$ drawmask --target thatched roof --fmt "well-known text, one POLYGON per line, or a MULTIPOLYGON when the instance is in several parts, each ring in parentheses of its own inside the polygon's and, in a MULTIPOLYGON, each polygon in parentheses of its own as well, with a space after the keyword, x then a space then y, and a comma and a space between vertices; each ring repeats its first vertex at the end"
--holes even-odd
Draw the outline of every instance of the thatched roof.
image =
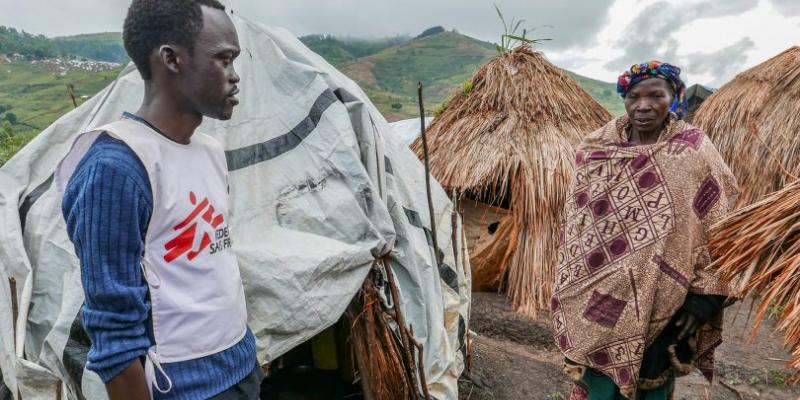
POLYGON ((743 208, 713 227, 709 233, 711 254, 717 259, 724 283, 735 285, 737 297, 758 296, 762 298, 756 316, 755 331, 759 328, 763 320, 771 313, 777 311, 777 330, 786 335, 785 343, 795 357, 791 364, 797 371, 795 378, 800 378, 800 301, 798 297, 800 282, 797 278, 800 274, 800 192, 800 181, 794 181, 781 190, 750 206, 743 208))
POLYGON ((740 205, 750 204, 785 185, 787 181, 787 172, 795 176, 800 175, 800 89, 800 47, 795 46, 764 62, 742 73, 721 88, 701 105, 694 117, 693 123, 708 133, 737 178, 742 191, 739 201, 740 205))
MULTIPOLYGON (((510 192, 510 206, 520 233, 515 250, 507 266, 508 270, 508 292, 513 304, 522 311, 532 315, 548 306, 554 283, 559 219, 573 170, 575 149, 584 135, 595 130, 611 119, 611 115, 563 71, 551 63, 540 53, 526 45, 497 57, 478 69, 471 79, 472 90, 457 92, 427 130, 431 172, 445 188, 463 193, 491 194, 503 198, 510 192)), ((421 157, 421 138, 412 143, 412 149, 421 157)))

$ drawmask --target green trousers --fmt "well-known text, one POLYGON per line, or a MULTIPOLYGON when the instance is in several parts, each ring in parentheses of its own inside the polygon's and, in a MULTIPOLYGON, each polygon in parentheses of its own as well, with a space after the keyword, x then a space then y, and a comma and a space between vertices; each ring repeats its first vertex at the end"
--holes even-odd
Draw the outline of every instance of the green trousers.
MULTIPOLYGON (((587 369, 579 383, 574 384, 569 400, 626 400, 626 398, 620 394, 619 389, 613 381, 606 375, 587 369)), ((641 390, 637 392, 636 400, 672 400, 673 396, 675 381, 674 377, 668 380, 666 384, 651 390, 641 390)))

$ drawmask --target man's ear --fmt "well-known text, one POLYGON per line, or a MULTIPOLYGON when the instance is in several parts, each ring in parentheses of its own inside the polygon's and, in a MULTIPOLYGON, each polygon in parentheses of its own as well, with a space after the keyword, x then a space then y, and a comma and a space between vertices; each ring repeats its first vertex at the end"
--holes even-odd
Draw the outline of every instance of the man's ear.
POLYGON ((182 60, 178 53, 177 49, 172 46, 168 45, 162 45, 158 50, 158 54, 160 62, 172 73, 178 73, 180 70, 182 60))

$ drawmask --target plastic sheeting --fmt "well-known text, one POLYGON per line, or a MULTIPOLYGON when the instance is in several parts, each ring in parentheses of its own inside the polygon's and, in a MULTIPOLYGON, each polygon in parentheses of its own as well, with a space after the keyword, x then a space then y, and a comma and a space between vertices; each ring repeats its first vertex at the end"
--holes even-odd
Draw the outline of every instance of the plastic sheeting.
MULTIPOLYGON (((453 217, 451 204, 438 184, 433 187, 434 208, 443 263, 435 266, 422 165, 390 127, 358 86, 305 47, 287 31, 259 25, 234 15, 243 51, 236 65, 241 78, 240 104, 230 121, 205 120, 199 129, 217 138, 225 147, 231 178, 231 228, 248 301, 249 324, 257 336, 259 360, 272 360, 337 322, 377 259, 390 253, 391 266, 399 283, 401 307, 425 351, 425 370, 431 395, 439 399, 457 399, 457 379, 463 368, 470 293, 469 263, 458 218, 453 217)), ((119 118, 123 111, 135 111, 143 95, 143 85, 138 73, 130 65, 113 84, 50 126, 0 169, 0 349, 1 393, 22 394, 23 399, 54 399, 57 388, 63 385, 67 399, 105 399, 104 389, 97 375, 84 369, 89 343, 78 316, 83 300, 78 262, 68 238, 52 176, 56 164, 67 153, 75 135, 119 118), (16 295, 20 305, 16 332, 12 330, 11 295, 7 282, 12 276, 18 282, 16 295)))
MULTIPOLYGON (((420 136, 421 130, 420 118, 414 118, 393 122, 389 124, 392 129, 399 138, 402 143, 408 146, 418 137, 420 136)), ((426 117, 425 121, 427 127, 433 120, 433 117, 426 117)))

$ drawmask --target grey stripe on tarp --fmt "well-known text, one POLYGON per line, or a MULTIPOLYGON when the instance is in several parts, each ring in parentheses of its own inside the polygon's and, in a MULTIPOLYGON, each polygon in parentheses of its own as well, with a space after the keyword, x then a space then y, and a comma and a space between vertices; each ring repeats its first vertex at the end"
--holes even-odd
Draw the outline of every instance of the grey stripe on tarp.
POLYGON ((394 173, 392 165, 390 160, 387 155, 384 157, 385 165, 385 172, 390 175, 393 175, 394 173))
POLYGON ((459 339, 459 349, 462 353, 464 360, 467 360, 467 356, 466 337, 466 324, 465 320, 463 316, 459 314, 458 341, 459 339))
POLYGON ((299 144, 315 130, 325 111, 338 100, 334 92, 328 89, 321 93, 312 106, 307 116, 296 126, 288 132, 275 138, 259 143, 237 149, 229 150, 225 152, 229 171, 234 171, 270 160, 296 148, 299 144))
POLYGON ((51 186, 54 179, 54 174, 51 174, 49 178, 44 182, 35 188, 31 193, 26 196, 21 205, 19 209, 20 220, 22 233, 24 234, 25 227, 28 214, 30 210, 34 204, 49 188, 51 186))
MULTIPOLYGON (((423 230, 424 233, 429 246, 433 249, 434 245, 431 230, 423 225, 419 215, 416 211, 404 207, 404 211, 410 224, 415 227, 423 230)), ((454 291, 458 292, 458 276, 454 269, 445 263, 441 263, 438 267, 441 279, 454 291)), ((444 260, 444 254, 440 248, 439 251, 439 259, 444 260)))
POLYGON ((350 92, 343 88, 339 88, 335 90, 334 89, 334 93, 339 100, 343 103, 355 102, 360 101, 359 99, 350 93, 350 92))
POLYGON ((89 350, 91 343, 89 338, 85 331, 81 321, 81 317, 82 306, 72 323, 66 345, 63 352, 62 361, 72 385, 75 389, 77 395, 80 400, 86 400, 82 393, 82 380, 89 350))

